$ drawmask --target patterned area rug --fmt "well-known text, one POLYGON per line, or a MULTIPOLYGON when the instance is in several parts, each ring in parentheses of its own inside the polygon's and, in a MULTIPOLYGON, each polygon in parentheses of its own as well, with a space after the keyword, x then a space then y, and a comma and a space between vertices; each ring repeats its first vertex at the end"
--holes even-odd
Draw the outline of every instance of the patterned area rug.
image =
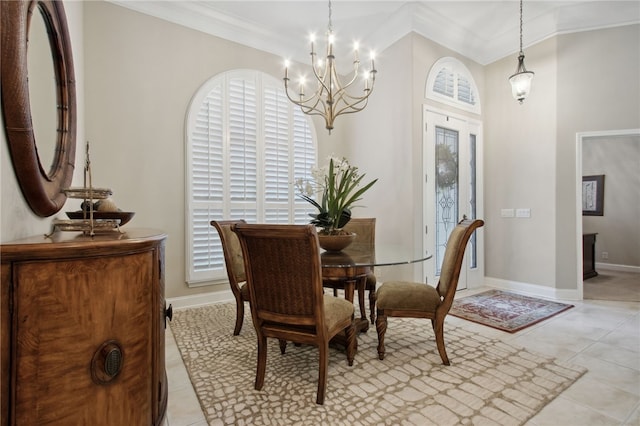
POLYGON ((171 327, 194 388, 210 425, 439 425, 522 425, 581 376, 586 370, 526 351, 457 327, 444 328, 451 366, 443 366, 436 349, 430 322, 410 319, 390 318, 386 341, 387 354, 383 362, 377 359, 377 336, 374 329, 358 336, 358 351, 353 367, 348 366, 344 352, 337 348, 331 348, 325 405, 316 405, 318 351, 314 347, 288 345, 285 355, 281 356, 276 339, 270 339, 265 384, 261 391, 254 390, 256 359, 256 336, 248 313, 240 336, 232 336, 235 313, 235 304, 225 303, 175 311, 171 327))
POLYGON ((501 330, 513 333, 549 318, 573 307, 573 305, 550 301, 498 290, 490 290, 485 292, 461 298, 455 300, 450 311, 451 315, 484 325, 501 330))

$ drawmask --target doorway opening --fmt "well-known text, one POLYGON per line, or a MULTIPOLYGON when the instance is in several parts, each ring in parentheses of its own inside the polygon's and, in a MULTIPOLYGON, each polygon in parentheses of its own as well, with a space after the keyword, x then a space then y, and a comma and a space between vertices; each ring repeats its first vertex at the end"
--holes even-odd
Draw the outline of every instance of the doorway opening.
POLYGON ((640 230, 637 226, 637 219, 640 215, 640 170, 636 167, 640 162, 640 129, 586 132, 577 134, 576 182, 577 266, 577 286, 579 297, 585 299, 640 301, 640 269, 640 230), (602 214, 591 214, 583 216, 583 176, 604 175, 604 196, 602 214), (584 243, 583 238, 590 241, 595 240, 595 245, 583 248, 584 243))

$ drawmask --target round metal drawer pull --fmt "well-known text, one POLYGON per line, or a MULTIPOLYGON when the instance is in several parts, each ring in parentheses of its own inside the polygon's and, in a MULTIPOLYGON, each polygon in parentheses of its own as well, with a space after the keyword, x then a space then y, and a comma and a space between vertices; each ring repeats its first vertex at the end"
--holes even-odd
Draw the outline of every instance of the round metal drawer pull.
POLYGON ((123 362, 123 352, 119 344, 115 341, 111 340, 103 343, 95 352, 91 363, 91 372, 92 378, 95 383, 103 385, 108 383, 115 379, 121 370, 123 362))

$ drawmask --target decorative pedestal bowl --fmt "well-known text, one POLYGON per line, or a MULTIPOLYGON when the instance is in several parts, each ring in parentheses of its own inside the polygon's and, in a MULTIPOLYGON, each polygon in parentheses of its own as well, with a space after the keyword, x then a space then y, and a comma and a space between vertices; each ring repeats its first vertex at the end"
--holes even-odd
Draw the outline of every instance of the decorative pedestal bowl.
POLYGON ((331 252, 338 252, 349 246, 354 240, 356 236, 355 232, 348 234, 342 234, 332 235, 318 234, 318 238, 320 247, 325 250, 331 252))

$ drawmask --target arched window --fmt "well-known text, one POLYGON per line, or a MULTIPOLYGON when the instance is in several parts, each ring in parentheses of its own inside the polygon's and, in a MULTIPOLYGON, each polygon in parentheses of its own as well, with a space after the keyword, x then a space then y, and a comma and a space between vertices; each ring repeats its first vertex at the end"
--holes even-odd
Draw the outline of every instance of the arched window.
POLYGON ((429 73, 427 80, 425 98, 435 100, 468 111, 480 114, 480 102, 477 87, 470 73, 464 64, 455 58, 449 57, 443 57, 434 64, 429 73))
POLYGON ((216 75, 199 88, 191 102, 187 114, 187 154, 186 180, 187 184, 186 253, 187 282, 191 285, 200 282, 226 279, 222 249, 217 232, 210 224, 211 220, 244 219, 251 223, 309 223, 310 204, 296 197, 293 182, 298 178, 310 178, 310 171, 316 164, 317 151, 314 131, 309 118, 287 99, 281 81, 261 72, 252 70, 235 70, 216 75))

